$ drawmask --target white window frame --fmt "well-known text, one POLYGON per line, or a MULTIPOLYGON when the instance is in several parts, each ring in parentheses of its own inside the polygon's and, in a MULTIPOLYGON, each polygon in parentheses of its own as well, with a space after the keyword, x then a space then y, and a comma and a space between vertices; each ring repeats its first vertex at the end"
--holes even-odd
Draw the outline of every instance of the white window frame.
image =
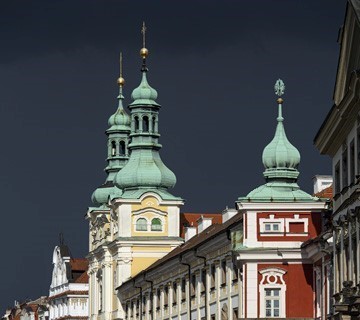
POLYGON ((136 232, 149 232, 149 220, 145 217, 141 216, 136 218, 135 217, 134 230, 136 232), (139 219, 145 219, 146 221, 146 230, 137 230, 137 223, 139 219))
POLYGON ((295 218, 286 218, 285 221, 285 226, 286 236, 308 236, 308 229, 309 219, 307 218, 301 218, 300 219, 299 214, 295 214, 294 217, 295 218), (304 225, 304 232, 300 233, 290 233, 290 223, 303 223, 304 225))
POLYGON ((286 285, 283 277, 286 272, 285 270, 278 268, 268 268, 258 271, 262 275, 262 279, 259 285, 260 307, 260 318, 270 318, 266 316, 266 306, 265 302, 266 298, 265 291, 267 289, 279 289, 279 297, 280 301, 279 306, 279 317, 273 317, 276 318, 286 318, 286 285))
POLYGON ((283 235, 284 231, 284 218, 275 218, 275 214, 271 214, 270 213, 269 218, 261 218, 259 219, 260 233, 261 236, 276 236, 283 235), (268 224, 272 225, 276 224, 279 225, 279 230, 265 230, 265 225, 267 225, 268 224))

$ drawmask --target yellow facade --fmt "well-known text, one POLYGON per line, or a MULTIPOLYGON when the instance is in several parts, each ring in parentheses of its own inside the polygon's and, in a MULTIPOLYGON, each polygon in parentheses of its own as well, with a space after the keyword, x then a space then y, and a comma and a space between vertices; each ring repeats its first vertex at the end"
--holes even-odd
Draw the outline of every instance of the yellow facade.
POLYGON ((131 268, 131 277, 133 277, 146 268, 155 262, 160 258, 156 257, 139 257, 137 258, 133 258, 131 268))
POLYGON ((168 206, 159 205, 158 199, 152 196, 144 198, 140 204, 136 204, 132 205, 132 223, 131 236, 151 237, 168 236, 168 218, 167 214, 168 206), (147 227, 147 231, 136 231, 136 221, 141 218, 146 219, 148 228, 147 227), (160 219, 162 226, 161 231, 157 231, 151 230, 151 223, 154 218, 160 219))

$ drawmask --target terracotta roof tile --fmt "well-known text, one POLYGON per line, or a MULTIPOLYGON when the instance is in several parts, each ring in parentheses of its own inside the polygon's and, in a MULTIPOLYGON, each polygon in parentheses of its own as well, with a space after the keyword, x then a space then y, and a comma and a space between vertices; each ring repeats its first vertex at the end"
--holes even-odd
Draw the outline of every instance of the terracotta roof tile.
POLYGON ((88 260, 84 258, 72 258, 70 261, 71 270, 74 271, 86 271, 88 268, 88 260))
POLYGON ((325 198, 332 199, 333 197, 333 185, 330 186, 315 194, 314 195, 319 198, 325 198))
POLYGON ((212 224, 221 224, 222 222, 222 214, 220 213, 181 213, 180 216, 180 235, 183 239, 184 237, 185 227, 188 226, 193 226, 197 228, 198 224, 197 220, 202 216, 206 217, 207 218, 213 218, 212 220, 212 224))
POLYGON ((87 283, 89 282, 89 278, 87 272, 87 271, 83 272, 75 281, 75 283, 87 283))

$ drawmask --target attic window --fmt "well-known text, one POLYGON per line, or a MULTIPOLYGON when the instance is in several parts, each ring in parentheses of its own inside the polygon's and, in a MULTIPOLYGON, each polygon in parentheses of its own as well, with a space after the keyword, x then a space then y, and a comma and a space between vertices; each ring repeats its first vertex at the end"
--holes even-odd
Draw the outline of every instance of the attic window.
POLYGON ((147 231, 147 222, 145 218, 139 218, 136 222, 136 231, 147 231))
POLYGON ((160 219, 158 218, 154 218, 153 220, 152 218, 151 225, 151 230, 154 231, 162 231, 162 224, 160 219))

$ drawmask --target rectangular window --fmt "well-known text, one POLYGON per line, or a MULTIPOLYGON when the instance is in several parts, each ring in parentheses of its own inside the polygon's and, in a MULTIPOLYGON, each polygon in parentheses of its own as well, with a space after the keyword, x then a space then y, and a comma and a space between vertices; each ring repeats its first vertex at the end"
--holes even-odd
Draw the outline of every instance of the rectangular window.
POLYGON ((167 284, 164 289, 164 307, 166 308, 168 305, 169 289, 167 284))
POLYGON ((177 303, 177 283, 175 282, 173 282, 173 305, 176 305, 177 303))
POLYGON ((350 182, 352 185, 355 181, 355 146, 354 139, 353 139, 350 144, 350 182))
POLYGON ((190 287, 191 294, 191 298, 194 298, 195 297, 196 287, 196 275, 192 275, 191 278, 191 289, 190 287))
POLYGON ((181 284, 181 296, 182 302, 186 300, 186 280, 187 279, 183 278, 181 284))
POLYGON ((345 143, 343 147, 342 160, 342 189, 348 186, 348 162, 347 147, 345 143))
POLYGON ((264 231, 267 232, 279 232, 280 230, 280 223, 265 223, 264 226, 264 231))
POLYGON ((206 269, 203 269, 201 272, 201 293, 204 293, 205 292, 206 282, 206 269))
POLYGON ((335 166, 334 174, 335 180, 335 194, 338 194, 340 191, 340 162, 338 162, 335 166))
POLYGON ((280 289, 265 289, 265 316, 268 317, 280 317, 280 289))
POLYGON ((212 264, 211 267, 211 279, 210 288, 213 289, 215 288, 215 280, 216 268, 214 264, 212 264))
POLYGON ((221 285, 226 285, 226 261, 224 260, 222 261, 221 262, 221 285))

